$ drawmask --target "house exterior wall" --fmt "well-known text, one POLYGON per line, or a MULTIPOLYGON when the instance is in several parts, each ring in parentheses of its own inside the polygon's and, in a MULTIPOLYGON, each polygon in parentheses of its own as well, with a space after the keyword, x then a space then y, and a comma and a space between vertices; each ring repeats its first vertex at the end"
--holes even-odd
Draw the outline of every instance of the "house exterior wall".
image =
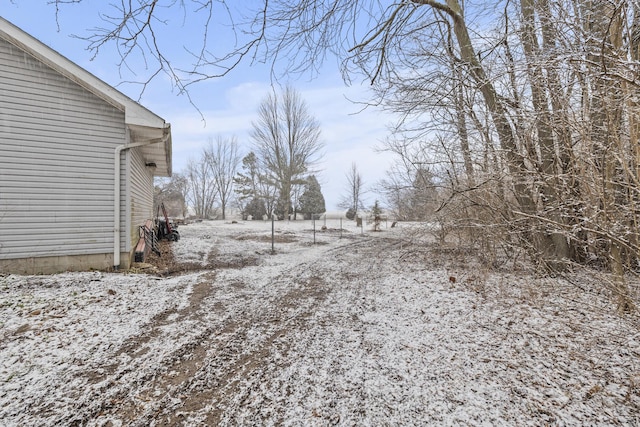
POLYGON ((122 205, 127 207, 127 227, 129 234, 125 240, 127 245, 125 251, 129 253, 134 249, 139 237, 139 226, 145 223, 146 220, 154 217, 153 206, 153 173, 151 169, 145 166, 145 161, 139 149, 135 148, 128 151, 127 168, 128 176, 126 181, 129 185, 127 191, 127 199, 126 204, 122 205))
MULTIPOLYGON (((121 111, 4 40, 0 38, 0 272, 50 273, 58 271, 113 267, 113 251, 114 153, 116 146, 127 143, 125 113, 121 111)), ((121 192, 123 207, 131 205, 131 214, 123 212, 121 227, 122 251, 131 252, 131 224, 153 208, 141 208, 142 204, 148 202, 148 190, 134 190, 130 180, 123 178, 121 192)), ((124 151, 123 174, 146 186, 151 178, 140 175, 138 153, 124 151), (139 170, 132 173, 128 171, 127 166, 134 166, 139 170)), ((127 268, 130 258, 128 254, 121 259, 127 268)))

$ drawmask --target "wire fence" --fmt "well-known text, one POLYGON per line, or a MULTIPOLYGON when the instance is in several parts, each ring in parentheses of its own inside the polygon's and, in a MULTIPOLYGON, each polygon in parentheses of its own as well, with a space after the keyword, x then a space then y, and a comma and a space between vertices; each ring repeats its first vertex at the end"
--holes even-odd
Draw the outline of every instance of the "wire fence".
POLYGON ((257 224, 264 223, 265 227, 269 227, 271 239, 271 250, 275 251, 279 238, 284 233, 295 233, 299 239, 307 235, 310 243, 317 244, 325 243, 333 239, 353 238, 359 236, 364 236, 371 232, 382 231, 395 225, 386 218, 381 218, 377 222, 372 219, 368 220, 364 218, 356 220, 352 220, 345 218, 334 218, 320 217, 309 220, 258 220, 250 221, 258 228, 262 228, 257 224))

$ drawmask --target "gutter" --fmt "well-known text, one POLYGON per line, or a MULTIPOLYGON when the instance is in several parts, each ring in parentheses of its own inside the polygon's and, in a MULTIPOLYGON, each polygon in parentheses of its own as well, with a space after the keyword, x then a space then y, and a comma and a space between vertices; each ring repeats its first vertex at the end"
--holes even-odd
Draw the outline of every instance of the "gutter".
POLYGON ((160 143, 165 143, 171 135, 167 128, 163 128, 164 133, 162 138, 151 139, 147 141, 120 145, 115 148, 114 169, 114 222, 113 237, 114 241, 113 256, 113 265, 115 270, 119 269, 121 261, 120 247, 121 241, 120 230, 121 226, 120 217, 120 211, 121 207, 120 198, 120 193, 121 182, 120 175, 121 163, 120 156, 122 152, 133 148, 160 143))

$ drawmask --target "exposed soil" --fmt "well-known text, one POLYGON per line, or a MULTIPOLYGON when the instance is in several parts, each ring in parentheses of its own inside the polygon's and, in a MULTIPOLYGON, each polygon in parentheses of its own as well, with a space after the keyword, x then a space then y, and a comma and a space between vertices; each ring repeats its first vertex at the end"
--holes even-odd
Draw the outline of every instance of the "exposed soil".
POLYGON ((249 266, 254 266, 258 264, 258 256, 250 254, 237 253, 231 254, 221 254, 214 250, 209 252, 206 263, 177 261, 171 249, 171 242, 165 240, 158 242, 159 256, 151 251, 145 262, 152 268, 145 269, 148 272, 155 273, 161 276, 167 276, 183 274, 189 272, 193 272, 231 268, 243 268, 249 266))

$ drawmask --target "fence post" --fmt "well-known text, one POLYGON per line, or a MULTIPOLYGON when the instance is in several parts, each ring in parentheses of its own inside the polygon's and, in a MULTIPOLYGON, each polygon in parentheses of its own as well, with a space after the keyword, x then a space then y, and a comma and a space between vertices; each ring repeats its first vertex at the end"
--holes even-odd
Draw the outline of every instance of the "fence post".
POLYGON ((272 221, 271 245, 271 251, 273 255, 275 253, 274 244, 274 239, 275 223, 273 213, 272 216, 272 221))

